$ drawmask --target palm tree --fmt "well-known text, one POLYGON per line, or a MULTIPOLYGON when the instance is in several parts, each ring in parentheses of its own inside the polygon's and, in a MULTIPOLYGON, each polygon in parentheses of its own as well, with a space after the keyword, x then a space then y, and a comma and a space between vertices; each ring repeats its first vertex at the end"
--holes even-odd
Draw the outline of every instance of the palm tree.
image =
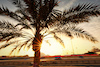
POLYGON ((62 11, 54 9, 55 6, 58 6, 58 2, 55 0, 14 0, 10 1, 18 8, 18 10, 14 12, 15 11, 11 11, 6 7, 0 7, 0 15, 7 16, 16 21, 18 21, 15 26, 15 22, 11 23, 7 21, 0 21, 0 42, 5 42, 5 44, 0 46, 0 49, 7 47, 10 45, 16 44, 15 48, 12 49, 11 53, 15 52, 13 51, 18 51, 18 53, 21 49, 22 48, 31 48, 31 46, 34 52, 35 52, 34 57, 34 62, 33 66, 35 67, 39 67, 40 59, 40 50, 43 39, 44 40, 48 43, 50 44, 48 40, 45 38, 49 35, 52 35, 58 42, 64 46, 64 44, 63 40, 59 37, 58 33, 63 33, 67 35, 68 37, 73 38, 75 36, 85 38, 90 41, 94 43, 98 41, 92 36, 82 29, 77 27, 78 24, 80 23, 87 22, 89 21, 89 17, 94 16, 99 16, 100 14, 99 7, 97 5, 91 4, 84 4, 80 5, 80 4, 77 6, 72 8, 67 11, 62 11), (32 32, 27 32, 30 30, 32 32))

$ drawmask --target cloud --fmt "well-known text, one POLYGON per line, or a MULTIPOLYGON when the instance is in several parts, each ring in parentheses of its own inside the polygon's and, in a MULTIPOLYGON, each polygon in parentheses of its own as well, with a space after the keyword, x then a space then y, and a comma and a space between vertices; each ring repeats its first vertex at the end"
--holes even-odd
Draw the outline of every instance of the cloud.
POLYGON ((62 11, 66 9, 69 9, 72 5, 73 7, 74 3, 78 0, 72 0, 66 1, 68 0, 64 0, 60 2, 58 7, 54 8, 57 9, 58 9, 62 11))
POLYGON ((71 0, 67 5, 66 4, 64 8, 69 9, 72 5, 73 7, 73 4, 78 0, 71 0))

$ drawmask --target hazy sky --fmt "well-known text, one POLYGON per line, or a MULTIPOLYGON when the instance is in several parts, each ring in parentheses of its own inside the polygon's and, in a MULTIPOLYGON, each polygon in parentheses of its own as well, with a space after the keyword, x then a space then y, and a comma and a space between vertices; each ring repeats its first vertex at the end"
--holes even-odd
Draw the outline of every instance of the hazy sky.
MULTIPOLYGON (((67 38, 62 35, 63 39, 64 37, 64 42, 66 45, 65 44, 66 48, 64 49, 63 50, 59 44, 58 44, 58 48, 56 48, 57 46, 56 45, 52 45, 55 47, 50 47, 50 49, 46 49, 45 47, 45 49, 41 49, 43 53, 44 51, 45 53, 46 54, 53 55, 57 54, 55 55, 60 54, 64 55, 67 54, 72 54, 73 53, 72 44, 73 46, 75 55, 76 54, 81 54, 88 51, 89 49, 90 51, 93 46, 100 48, 100 17, 91 17, 90 22, 91 23, 84 23, 77 26, 81 27, 89 33, 91 34, 98 39, 99 43, 93 44, 95 43, 91 43, 90 41, 84 39, 78 38, 71 39, 73 40, 67 38), (59 53, 58 50, 57 49, 59 49, 59 53)), ((98 5, 100 5, 100 0, 59 0, 60 2, 58 7, 56 7, 56 9, 63 10, 65 10, 66 8, 66 10, 73 6, 80 4, 88 3, 92 3, 98 5)), ((13 10, 17 9, 13 6, 12 5, 8 0, 0 0, 0 6, 4 5, 5 6, 9 8, 9 9, 13 11, 13 10)), ((5 49, 4 49, 0 51, 0 55, 7 55, 9 53, 10 49, 12 48, 9 48, 5 49), (8 52, 7 50, 8 50, 9 50, 8 52)), ((29 51, 23 54, 29 54, 31 55, 31 52, 29 53, 29 51)), ((0 17, 0 19, 3 19, 3 17, 0 17)), ((46 46, 45 44, 44 47, 46 46)), ((47 46, 49 47, 48 44, 47 46)), ((29 50, 31 51, 31 49, 29 50)))

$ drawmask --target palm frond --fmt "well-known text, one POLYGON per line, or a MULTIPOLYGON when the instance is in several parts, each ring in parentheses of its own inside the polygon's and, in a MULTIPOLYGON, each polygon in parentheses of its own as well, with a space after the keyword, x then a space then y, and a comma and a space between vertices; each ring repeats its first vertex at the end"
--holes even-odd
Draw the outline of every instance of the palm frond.
POLYGON ((32 42, 30 43, 29 44, 27 47, 28 50, 30 50, 28 49, 32 47, 32 42))
POLYGON ((80 28, 75 28, 75 27, 71 29, 71 31, 75 36, 85 38, 90 41, 96 43, 94 42, 98 42, 96 39, 96 38, 89 34, 87 32, 80 28))
POLYGON ((54 38, 65 48, 63 40, 60 39, 62 38, 57 37, 59 36, 54 35, 54 38))
POLYGON ((20 8, 14 13, 18 13, 24 16, 22 18, 24 21, 26 19, 30 21, 31 21, 31 17, 28 15, 30 15, 27 10, 25 4, 24 5, 23 1, 19 0, 12 0, 12 2, 15 6, 16 4, 16 7, 20 8))
POLYGON ((8 16, 17 21, 21 22, 23 18, 18 15, 15 13, 9 10, 9 9, 2 6, 2 9, 0 6, 0 15, 4 15, 8 16))
POLYGON ((46 27, 51 26, 49 25, 55 24, 56 26, 57 22, 55 21, 61 21, 62 16, 62 12, 58 10, 59 11, 55 10, 52 10, 52 11, 49 15, 46 21, 45 26, 46 27))
POLYGON ((11 45, 19 41, 12 41, 14 42, 10 42, 6 44, 0 46, 0 49, 2 49, 11 45))
POLYGON ((31 22, 24 21, 26 22, 19 23, 15 25, 15 27, 20 26, 19 30, 21 31, 21 30, 25 29, 29 29, 33 32, 31 33, 34 33, 34 29, 32 29, 36 26, 33 25, 35 24, 31 25, 31 22))
POLYGON ((64 13, 63 17, 64 15, 63 20, 64 21, 68 23, 69 22, 77 23, 84 22, 88 22, 89 21, 89 17, 95 16, 99 16, 100 14, 100 10, 99 6, 91 4, 82 4, 84 5, 79 5, 76 7, 70 9, 70 10, 62 13, 64 13))
POLYGON ((0 37, 1 35, 0 40, 1 41, 9 41, 9 40, 17 37, 24 36, 20 33, 16 32, 7 32, 3 33, 0 33, 0 37))
POLYGON ((2 21, 2 23, 0 20, 0 41, 8 41, 14 38, 22 36, 21 32, 16 28, 15 27, 12 23, 6 21, 2 21))
POLYGON ((26 39, 28 38, 31 39, 29 38, 34 38, 35 37, 32 33, 24 31, 22 32, 23 34, 22 38, 26 39))
POLYGON ((10 55, 20 46, 18 45, 14 48, 13 48, 9 55, 10 55))
POLYGON ((16 27, 21 25, 22 26, 21 31, 24 27, 24 29, 31 29, 30 26, 31 25, 27 25, 29 24, 22 22, 24 23, 20 23, 16 24, 15 28, 16 27))
POLYGON ((24 37, 25 41, 22 42, 22 40, 18 41, 18 45, 17 43, 16 47, 14 47, 10 53, 10 55, 15 51, 17 51, 19 54, 19 52, 22 48, 23 46, 25 49, 25 45, 28 49, 28 43, 33 43, 29 41, 33 41, 33 38, 30 38, 28 39, 24 37), (27 39, 27 40, 26 41, 26 39, 27 39))
POLYGON ((45 21, 49 15, 49 13, 51 13, 55 5, 56 6, 57 5, 57 1, 53 0, 48 0, 50 1, 44 0, 44 5, 42 6, 41 7, 39 11, 40 15, 40 19, 45 21))
POLYGON ((22 37, 24 38, 22 42, 22 39, 18 41, 16 47, 14 47, 10 53, 10 55, 15 51, 17 51, 19 54, 19 52, 22 48, 23 46, 25 49, 25 45, 28 49, 28 47, 27 47, 29 43, 33 43, 30 41, 33 41, 34 38, 29 37, 29 39, 26 38, 28 37, 22 37), (25 42, 24 40, 25 38, 25 42))
POLYGON ((27 7, 27 9, 30 14, 33 18, 34 20, 37 16, 38 10, 37 11, 38 5, 39 3, 35 0, 23 0, 25 3, 27 7))
POLYGON ((18 51, 19 52, 23 46, 27 45, 32 39, 33 41, 33 38, 28 39, 26 42, 23 42, 25 43, 21 45, 18 51))
MULTIPOLYGON (((90 41, 95 43, 95 42, 98 42, 95 37, 93 37, 92 35, 88 34, 86 31, 83 30, 84 30, 73 25, 69 25, 68 23, 67 25, 61 26, 61 28, 55 28, 53 31, 51 31, 47 35, 51 34, 62 33, 68 36, 67 37, 73 38, 75 35, 76 37, 81 37, 81 38, 84 38, 90 41)), ((57 38, 56 36, 53 36, 57 38)), ((59 38, 58 39, 59 39, 59 38)))
POLYGON ((54 34, 59 33, 64 34, 68 37, 73 38, 73 36, 70 30, 71 27, 74 27, 69 25, 70 24, 64 25, 60 25, 62 24, 58 25, 57 27, 53 27, 54 29, 53 30, 48 32, 47 30, 47 33, 49 33, 43 36, 46 36, 52 34, 54 34), (65 28, 66 28, 66 29, 65 30, 65 28))
POLYGON ((12 23, 5 21, 0 21, 0 29, 8 29, 13 30, 17 30, 12 23))
MULTIPOLYGON (((98 42, 96 39, 96 38, 89 34, 85 31, 82 29, 75 26, 70 27, 72 26, 66 28, 65 26, 63 29, 61 29, 58 31, 56 32, 62 32, 63 31, 65 34, 70 35, 71 35, 71 38, 75 37, 74 36, 78 37, 85 38, 90 41, 96 43, 94 42, 98 42)), ((69 37, 70 37, 70 36, 69 35, 69 37)))
POLYGON ((22 20, 26 20, 26 19, 31 22, 32 22, 32 18, 28 12, 27 9, 23 8, 24 9, 19 9, 15 11, 15 13, 20 14, 22 18, 22 20))
POLYGON ((70 8, 65 14, 65 15, 70 14, 74 12, 87 10, 89 10, 93 9, 91 10, 99 8, 98 7, 98 5, 96 5, 88 3, 89 4, 84 4, 80 5, 80 3, 78 6, 70 8))

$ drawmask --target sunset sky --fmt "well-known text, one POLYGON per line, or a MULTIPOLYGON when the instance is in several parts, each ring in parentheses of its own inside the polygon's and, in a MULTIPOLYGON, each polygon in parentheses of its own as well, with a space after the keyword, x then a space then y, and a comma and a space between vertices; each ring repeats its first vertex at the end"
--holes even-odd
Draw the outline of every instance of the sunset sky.
MULTIPOLYGON (((98 43, 93 43, 85 39, 79 38, 75 38, 71 39, 66 37, 63 35, 59 36, 64 40, 65 46, 67 48, 63 48, 60 44, 55 41, 57 40, 51 39, 50 40, 51 44, 52 44, 51 46, 43 41, 42 47, 41 48, 41 52, 45 54, 46 55, 63 55, 78 54, 82 54, 87 52, 93 48, 94 47, 100 48, 100 21, 100 17, 91 17, 89 22, 91 23, 83 23, 78 25, 78 27, 81 27, 82 28, 94 37, 99 41, 98 43)), ((100 0, 59 0, 60 3, 58 4, 60 5, 54 8, 57 9, 62 10, 62 11, 66 9, 66 10, 73 6, 80 4, 88 3, 92 3, 98 5, 100 5, 100 0)), ((14 11, 17 9, 13 6, 12 5, 9 1, 11 0, 0 0, 0 6, 2 6, 2 5, 7 7, 11 10, 14 11)), ((10 52, 13 47, 14 49, 14 46, 10 46, 10 47, 5 48, 1 50, 0 51, 0 56, 4 55, 8 55, 10 52)), ((32 52, 32 49, 27 50, 29 51, 23 50, 19 53, 20 54, 15 53, 12 55, 16 54, 14 55, 24 55, 28 54, 29 56, 33 56, 34 54, 34 52, 32 52)), ((5 19, 3 16, 0 16, 0 20, 7 20, 11 22, 16 22, 12 20, 11 20, 8 18, 5 19)), ((1 43, 0 43, 1 46, 3 44, 1 43)))

